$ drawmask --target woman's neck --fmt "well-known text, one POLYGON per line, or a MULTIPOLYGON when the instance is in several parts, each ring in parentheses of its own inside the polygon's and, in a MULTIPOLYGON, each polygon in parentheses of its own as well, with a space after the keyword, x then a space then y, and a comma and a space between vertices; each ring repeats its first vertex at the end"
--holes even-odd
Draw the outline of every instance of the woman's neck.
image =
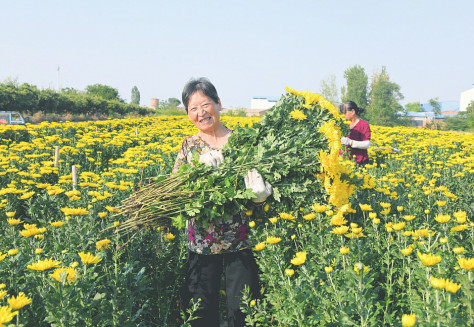
POLYGON ((222 148, 227 142, 228 135, 228 131, 222 123, 220 123, 215 129, 207 131, 199 131, 198 136, 211 146, 215 148, 222 148))
POLYGON ((357 117, 356 117, 352 119, 351 118, 350 128, 352 128, 361 120, 357 117))

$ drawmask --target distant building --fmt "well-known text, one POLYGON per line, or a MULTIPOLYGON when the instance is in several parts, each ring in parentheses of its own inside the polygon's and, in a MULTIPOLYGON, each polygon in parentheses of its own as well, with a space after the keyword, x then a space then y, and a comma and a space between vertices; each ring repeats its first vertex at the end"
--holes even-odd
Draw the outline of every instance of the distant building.
POLYGON ((401 116, 409 118, 411 121, 412 126, 417 127, 423 128, 430 124, 435 120, 439 121, 443 121, 447 118, 457 115, 460 110, 460 103, 457 101, 442 101, 444 102, 439 102, 441 107, 441 114, 435 117, 432 106, 428 103, 422 104, 422 112, 414 112, 410 111, 397 113, 401 116))
POLYGON ((470 102, 473 101, 474 101, 474 86, 472 89, 462 92, 460 98, 460 111, 465 111, 468 109, 466 109, 470 102))
POLYGON ((159 104, 159 99, 155 98, 151 98, 151 103, 150 101, 151 107, 151 108, 156 110, 159 104))
POLYGON ((251 104, 250 109, 247 109, 247 116, 263 116, 270 108, 274 106, 279 99, 279 98, 275 97, 261 96, 254 96, 251 100, 251 104))

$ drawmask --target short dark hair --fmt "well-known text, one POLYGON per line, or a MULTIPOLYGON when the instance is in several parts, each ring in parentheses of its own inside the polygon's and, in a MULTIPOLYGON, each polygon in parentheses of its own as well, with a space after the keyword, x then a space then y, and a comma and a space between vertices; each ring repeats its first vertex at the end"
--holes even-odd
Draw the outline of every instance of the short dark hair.
POLYGON ((218 103, 219 99, 217 91, 213 84, 210 81, 210 80, 204 77, 199 78, 193 78, 188 81, 184 87, 182 94, 182 101, 185 107, 186 112, 188 112, 188 105, 190 98, 195 92, 200 91, 205 95, 210 98, 216 103, 218 103))
POLYGON ((341 113, 344 114, 345 112, 355 110, 355 112, 358 116, 364 112, 366 110, 363 108, 359 108, 355 102, 353 101, 347 101, 343 103, 342 103, 339 108, 341 113))

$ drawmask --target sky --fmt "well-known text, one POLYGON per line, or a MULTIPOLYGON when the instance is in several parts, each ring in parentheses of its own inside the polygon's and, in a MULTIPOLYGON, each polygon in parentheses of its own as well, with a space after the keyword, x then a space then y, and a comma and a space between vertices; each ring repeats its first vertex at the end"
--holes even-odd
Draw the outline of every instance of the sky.
POLYGON ((474 81, 474 0, 383 0, 334 0, 330 1, 314 0, 242 0, 238 1, 212 0, 189 1, 181 0, 113 0, 70 0, 14 1, 0 0, 0 82, 13 79, 20 83, 29 83, 44 89, 72 88, 83 90, 89 85, 100 83, 116 88, 123 99, 130 101, 133 85, 139 88, 142 106, 150 106, 151 97, 165 100, 171 97, 180 99, 184 84, 192 77, 208 77, 217 88, 223 107, 249 108, 253 96, 281 97, 287 87, 320 93, 321 81, 335 74, 338 88, 345 84, 344 70, 355 65, 363 66, 369 78, 385 66, 391 81, 398 84, 404 97, 401 103, 416 102, 426 103, 432 97, 443 101, 459 101, 461 92, 472 88, 474 81))

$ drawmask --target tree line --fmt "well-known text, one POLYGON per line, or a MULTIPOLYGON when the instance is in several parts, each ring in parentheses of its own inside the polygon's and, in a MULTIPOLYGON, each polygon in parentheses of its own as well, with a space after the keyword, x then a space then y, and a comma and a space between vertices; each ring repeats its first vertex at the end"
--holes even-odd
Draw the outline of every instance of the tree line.
POLYGON ((121 99, 117 90, 107 85, 97 84, 87 86, 85 91, 81 91, 71 88, 63 88, 60 92, 50 89, 46 89, 40 90, 34 85, 26 83, 20 84, 12 80, 0 83, 0 111, 18 111, 23 114, 30 115, 40 112, 44 114, 65 115, 67 114, 88 116, 92 115, 113 116, 139 115, 141 116, 153 114, 154 110, 139 105, 139 92, 137 88, 132 89, 132 103, 128 104, 122 99, 121 99))
MULTIPOLYGON (((339 91, 336 85, 335 75, 330 75, 321 81, 320 93, 331 102, 335 104, 350 100, 356 102, 359 107, 367 109, 362 118, 371 124, 385 126, 410 125, 409 119, 398 113, 409 111, 422 112, 422 106, 420 102, 416 102, 408 103, 404 108, 400 103, 404 98, 399 85, 391 80, 386 67, 383 67, 372 75, 369 84, 369 78, 362 66, 357 65, 348 68, 344 71, 345 85, 341 88, 339 97, 339 91)), ((474 102, 471 103, 466 112, 460 112, 456 117, 446 118, 442 128, 453 130, 474 130, 474 102)), ((437 98, 431 98, 428 101, 433 108, 433 112, 438 117, 441 113, 441 106, 437 98)), ((435 119, 434 124, 438 124, 435 119)))

